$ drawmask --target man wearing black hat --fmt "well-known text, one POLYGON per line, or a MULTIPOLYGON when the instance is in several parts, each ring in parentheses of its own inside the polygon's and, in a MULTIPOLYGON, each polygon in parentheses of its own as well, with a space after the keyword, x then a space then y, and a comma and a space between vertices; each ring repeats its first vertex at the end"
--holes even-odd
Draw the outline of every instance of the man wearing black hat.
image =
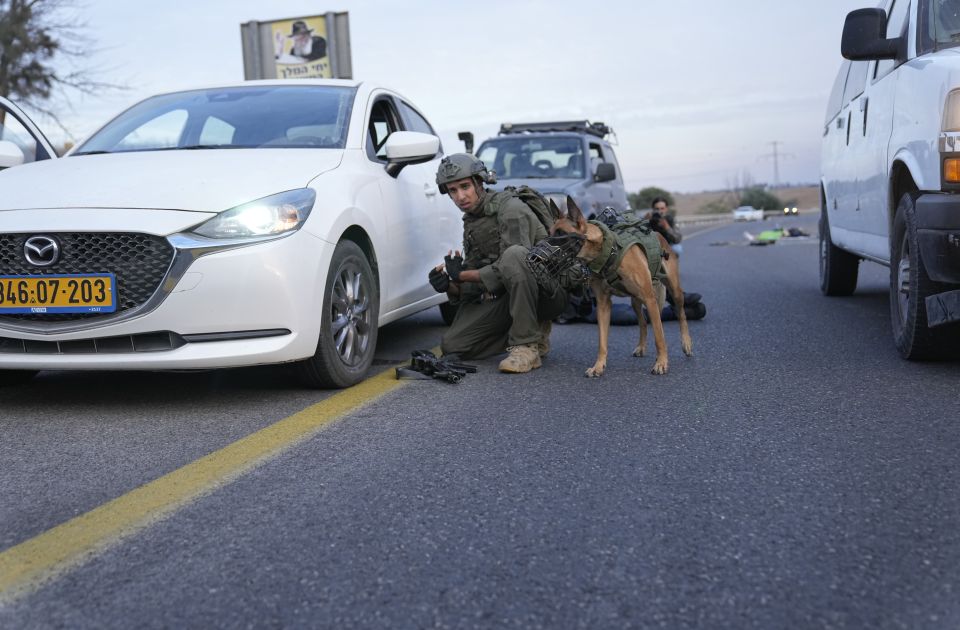
POLYGON ((302 58, 306 61, 311 61, 319 59, 327 55, 327 43, 324 37, 312 35, 313 29, 308 28, 307 24, 303 21, 298 20, 292 23, 292 31, 290 37, 294 39, 294 44, 289 54, 302 58))

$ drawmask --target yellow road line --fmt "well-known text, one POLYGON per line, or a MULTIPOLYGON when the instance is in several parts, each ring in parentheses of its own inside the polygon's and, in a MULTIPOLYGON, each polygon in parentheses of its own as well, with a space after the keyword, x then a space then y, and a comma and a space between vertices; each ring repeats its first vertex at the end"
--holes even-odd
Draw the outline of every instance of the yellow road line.
POLYGON ((119 540, 145 528, 202 496, 209 493, 309 437, 336 420, 403 386, 392 368, 354 386, 127 493, 86 513, 42 533, 0 553, 0 602, 21 596, 83 562, 119 540))

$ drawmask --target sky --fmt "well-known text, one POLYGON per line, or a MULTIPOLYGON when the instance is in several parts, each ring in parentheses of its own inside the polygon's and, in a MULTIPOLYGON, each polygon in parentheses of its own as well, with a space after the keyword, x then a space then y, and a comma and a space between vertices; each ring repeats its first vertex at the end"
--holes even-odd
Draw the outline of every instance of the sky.
MULTIPOLYGON (((92 44, 82 63, 98 79, 126 87, 90 95, 73 95, 50 105, 78 141, 119 112, 153 93, 244 80, 240 30, 242 23, 317 15, 330 11, 349 11, 354 78, 384 84, 412 100, 440 133, 446 152, 463 150, 457 131, 472 130, 478 142, 497 133, 500 123, 584 119, 608 123, 616 132, 616 151, 629 192, 651 185, 678 192, 721 189, 746 178, 759 183, 774 184, 773 142, 777 142, 780 184, 818 181, 825 102, 840 64, 839 44, 845 15, 851 10, 876 5, 876 0, 631 0, 529 0, 461 2, 430 0, 320 0, 78 0, 70 15, 92 44)), ((68 139, 50 122, 37 115, 36 121, 57 143, 68 139)))

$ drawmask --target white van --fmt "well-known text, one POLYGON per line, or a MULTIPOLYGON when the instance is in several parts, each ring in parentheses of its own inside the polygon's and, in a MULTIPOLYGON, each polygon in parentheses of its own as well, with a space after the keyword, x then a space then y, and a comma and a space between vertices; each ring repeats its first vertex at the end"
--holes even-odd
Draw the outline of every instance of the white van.
POLYGON ((821 173, 820 265, 821 291, 828 296, 850 295, 856 289, 859 261, 868 260, 889 266, 891 316, 895 345, 906 359, 924 359, 953 355, 960 341, 960 299, 960 0, 883 0, 882 8, 857 10, 847 15, 841 46, 844 61, 837 76, 827 108, 823 134, 821 173))

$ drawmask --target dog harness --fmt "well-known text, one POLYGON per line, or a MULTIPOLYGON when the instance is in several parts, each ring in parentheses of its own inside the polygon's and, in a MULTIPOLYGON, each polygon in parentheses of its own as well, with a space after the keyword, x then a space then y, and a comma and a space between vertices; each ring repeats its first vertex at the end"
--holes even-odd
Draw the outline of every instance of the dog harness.
POLYGON ((598 227, 604 236, 600 254, 597 258, 590 262, 588 266, 593 273, 601 277, 617 292, 626 294, 627 292, 619 276, 619 267, 629 248, 634 245, 639 246, 646 256, 652 280, 655 285, 661 282, 666 275, 662 263, 665 254, 655 233, 643 229, 640 224, 620 223, 613 230, 601 221, 591 220, 590 223, 598 227))

